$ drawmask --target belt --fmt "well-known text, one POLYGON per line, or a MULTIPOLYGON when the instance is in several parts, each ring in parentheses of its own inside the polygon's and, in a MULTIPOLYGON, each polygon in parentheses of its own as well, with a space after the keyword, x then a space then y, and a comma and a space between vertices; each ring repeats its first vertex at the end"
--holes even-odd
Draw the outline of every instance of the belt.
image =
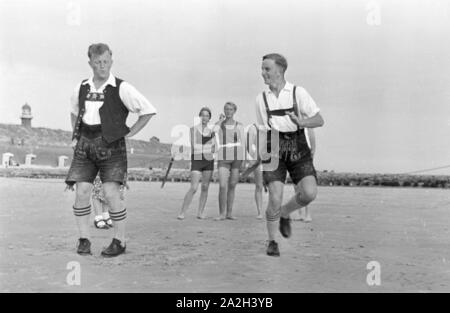
POLYGON ((83 123, 81 125, 81 135, 88 138, 94 138, 101 137, 102 135, 102 129, 100 124, 94 125, 90 125, 83 123))

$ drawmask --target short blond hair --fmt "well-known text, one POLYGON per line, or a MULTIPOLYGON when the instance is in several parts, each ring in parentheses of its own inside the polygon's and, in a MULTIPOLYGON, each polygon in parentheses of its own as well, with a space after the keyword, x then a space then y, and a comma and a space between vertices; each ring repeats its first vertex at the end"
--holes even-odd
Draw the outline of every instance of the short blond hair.
POLYGON ((286 58, 282 55, 278 53, 271 53, 264 56, 263 57, 263 61, 267 59, 273 60, 275 64, 279 66, 281 69, 283 73, 285 73, 288 67, 288 63, 286 58))

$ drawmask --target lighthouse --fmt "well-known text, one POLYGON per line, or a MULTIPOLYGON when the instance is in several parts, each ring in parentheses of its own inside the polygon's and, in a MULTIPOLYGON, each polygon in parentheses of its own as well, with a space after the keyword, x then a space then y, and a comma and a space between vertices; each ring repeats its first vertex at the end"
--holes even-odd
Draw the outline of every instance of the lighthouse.
POLYGON ((22 107, 22 112, 21 116, 22 126, 27 128, 31 128, 31 121, 33 117, 32 116, 31 112, 31 108, 26 102, 22 107))

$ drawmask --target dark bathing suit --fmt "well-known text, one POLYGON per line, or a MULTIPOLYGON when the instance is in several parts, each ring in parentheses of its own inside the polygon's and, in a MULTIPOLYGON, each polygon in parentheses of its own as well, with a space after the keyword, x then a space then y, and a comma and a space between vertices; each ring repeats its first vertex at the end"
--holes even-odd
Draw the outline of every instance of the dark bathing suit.
MULTIPOLYGON (((214 161, 212 153, 208 153, 194 154, 194 147, 192 147, 191 160, 191 171, 201 171, 199 172, 208 171, 214 171, 214 161)), ((198 129, 194 128, 193 132, 194 138, 194 143, 199 142, 198 137, 200 134, 201 138, 201 142, 203 146, 210 144, 214 137, 214 131, 208 136, 204 136, 198 129)))

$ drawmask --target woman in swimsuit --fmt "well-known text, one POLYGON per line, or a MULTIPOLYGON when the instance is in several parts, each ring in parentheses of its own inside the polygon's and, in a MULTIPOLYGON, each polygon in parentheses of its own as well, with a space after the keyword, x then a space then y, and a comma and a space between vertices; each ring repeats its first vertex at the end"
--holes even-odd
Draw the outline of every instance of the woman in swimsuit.
POLYGON ((191 153, 191 185, 184 198, 183 204, 180 213, 177 218, 182 221, 185 217, 185 213, 192 201, 194 195, 198 189, 201 180, 201 191, 199 204, 197 218, 202 219, 207 219, 204 211, 208 195, 209 183, 210 183, 214 168, 214 160, 213 156, 214 150, 214 133, 208 124, 211 118, 211 110, 204 106, 199 113, 201 123, 195 126, 190 129, 191 153))
POLYGON ((219 215, 215 220, 235 219, 232 214, 233 205, 235 196, 235 189, 239 179, 239 173, 245 154, 245 138, 243 125, 239 122, 235 121, 233 117, 238 107, 233 102, 227 102, 224 107, 224 116, 216 123, 215 128, 216 139, 218 151, 219 193, 219 215))

